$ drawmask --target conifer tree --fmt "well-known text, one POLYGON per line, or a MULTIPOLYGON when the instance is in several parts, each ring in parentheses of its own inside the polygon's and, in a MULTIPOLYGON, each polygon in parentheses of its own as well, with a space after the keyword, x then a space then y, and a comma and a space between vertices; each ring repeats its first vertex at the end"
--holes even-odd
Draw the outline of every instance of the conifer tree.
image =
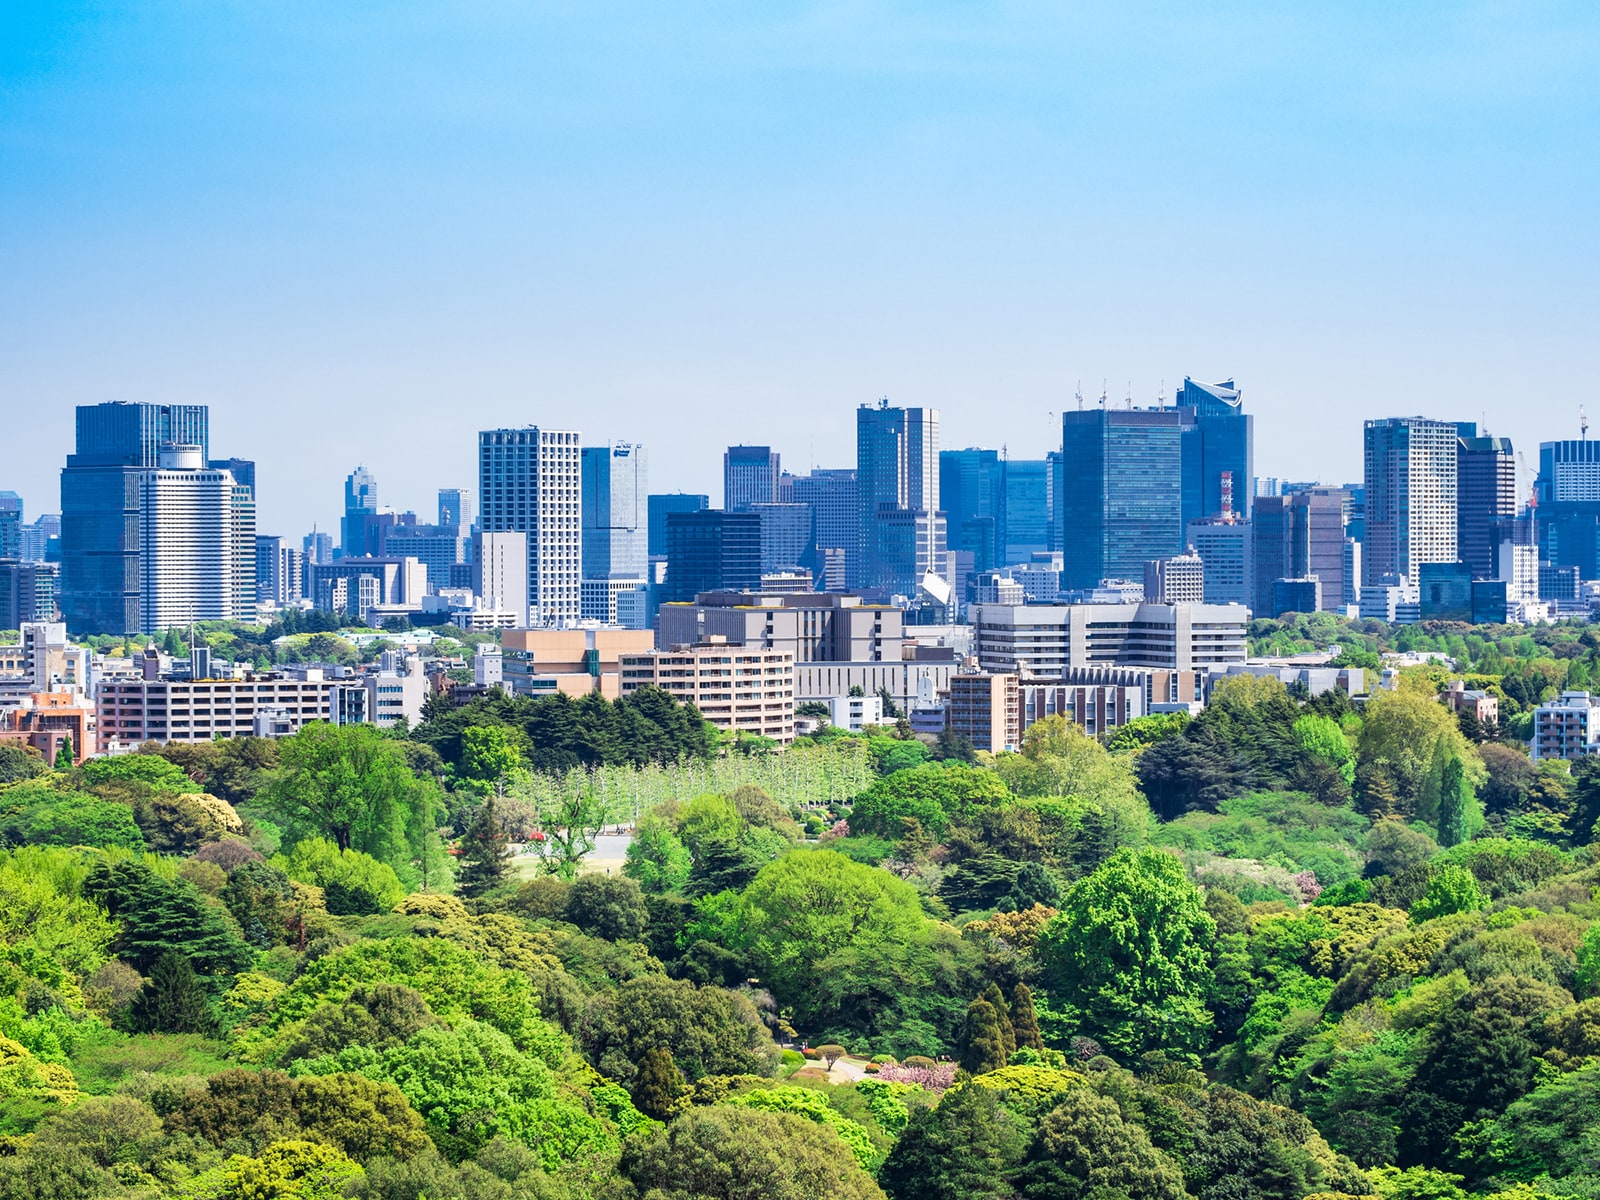
POLYGON ((56 770, 70 770, 74 762, 73 742, 70 735, 64 738, 55 759, 54 766, 56 770))
POLYGON ((458 893, 469 898, 482 896, 502 883, 506 876, 511 855, 507 837, 497 811, 494 797, 490 795, 485 801, 462 839, 461 867, 457 887, 458 893))
POLYGON ((1007 1059, 1016 1049, 1018 1044, 1008 1005, 998 984, 991 983, 982 996, 996 1012, 1003 1045, 1007 1059))
POLYGON ((188 958, 175 951, 167 950, 157 959, 150 977, 130 1004, 127 1017, 130 1027, 137 1032, 216 1034, 216 1023, 205 988, 195 972, 188 958))
POLYGON ((1471 785, 1465 776, 1464 764, 1458 754, 1452 754, 1443 767, 1440 779, 1437 828, 1439 846, 1449 848, 1468 840, 1467 822, 1469 806, 1472 798, 1471 785))
POLYGON ((659 1120, 669 1120, 678 1109, 681 1089, 681 1077, 670 1050, 663 1047, 645 1053, 640 1059, 632 1093, 635 1106, 643 1113, 659 1120))
POLYGON ((963 1052, 959 1064, 974 1076, 1005 1067, 1008 1058, 998 1012, 986 999, 980 998, 972 1002, 968 1009, 962 1039, 963 1052))
POLYGON ((1031 991, 1025 983, 1019 982, 1015 987, 1010 1007, 1010 1017, 1018 1048, 1026 1047, 1036 1050, 1043 1050, 1044 1046, 1031 991))

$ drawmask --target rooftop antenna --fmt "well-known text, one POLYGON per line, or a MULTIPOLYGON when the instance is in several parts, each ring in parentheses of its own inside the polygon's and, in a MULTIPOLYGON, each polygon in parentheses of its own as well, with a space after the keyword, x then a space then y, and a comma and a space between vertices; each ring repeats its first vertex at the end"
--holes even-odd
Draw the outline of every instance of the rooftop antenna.
POLYGON ((1100 398, 1100 406, 1102 410, 1106 409, 1108 400, 1108 395, 1107 382, 1103 377, 1102 386, 1102 392, 1100 398))
POLYGON ((1081 388, 1081 379, 1077 384, 1075 395, 1077 402, 1078 410, 1081 411, 1084 409, 1084 397, 1081 388))
POLYGON ((1586 441, 1587 435, 1588 423, 1584 406, 1580 405, 1580 427, 1581 439, 1586 441))
POLYGON ((1157 403, 1157 408, 1164 408, 1164 399, 1165 383, 1163 378, 1158 390, 1157 403))
POLYGON ((1127 386, 1125 401, 1127 409, 1131 411, 1133 408, 1133 401, 1131 385, 1131 380, 1129 380, 1127 386))

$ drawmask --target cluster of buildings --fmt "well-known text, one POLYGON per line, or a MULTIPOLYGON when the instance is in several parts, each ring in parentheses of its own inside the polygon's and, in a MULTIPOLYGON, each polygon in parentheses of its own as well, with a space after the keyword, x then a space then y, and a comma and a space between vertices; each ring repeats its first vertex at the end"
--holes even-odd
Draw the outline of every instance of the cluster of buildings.
MULTIPOLYGON (((1078 404, 1061 415, 1061 445, 1035 460, 985 448, 941 448, 939 411, 880 402, 859 406, 854 465, 789 472, 772 446, 727 447, 720 508, 706 494, 650 492, 647 448, 628 441, 586 446, 579 430, 530 427, 479 432, 476 485, 439 488, 432 522, 382 504, 378 478, 363 466, 348 475, 337 530, 291 538, 258 531, 255 462, 212 456, 207 406, 110 403, 78 408, 75 447, 61 474, 61 513, 25 523, 20 497, 0 492, 0 625, 143 637, 206 620, 263 621, 299 609, 393 630, 446 623, 499 636, 473 663, 474 687, 621 696, 650 683, 693 702, 722 727, 789 740, 799 708, 857 726, 902 713, 919 730, 952 729, 993 750, 1015 744, 1031 721, 1062 712, 1094 733, 1148 713, 1203 704, 1216 680, 1239 670, 1270 670, 1311 687, 1366 688, 1359 672, 1246 661, 1245 627, 1251 614, 1330 611, 1385 620, 1534 621, 1588 609, 1600 592, 1600 452, 1585 438, 1542 445, 1536 493, 1520 503, 1512 444, 1468 424, 1413 417, 1366 421, 1361 483, 1294 483, 1254 475, 1253 422, 1234 383, 1185 380, 1168 405, 1078 404)), ((206 661, 84 661, 68 687, 17 664, 34 702, 35 724, 79 698, 102 744, 294 729, 305 719, 414 721, 432 677, 424 645, 362 674, 327 666, 264 671, 206 661)))

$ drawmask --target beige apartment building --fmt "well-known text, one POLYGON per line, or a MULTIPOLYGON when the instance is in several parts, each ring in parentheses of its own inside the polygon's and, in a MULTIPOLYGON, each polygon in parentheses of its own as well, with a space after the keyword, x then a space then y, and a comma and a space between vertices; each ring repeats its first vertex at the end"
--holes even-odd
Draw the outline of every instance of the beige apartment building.
POLYGON ((705 642, 620 656, 621 694, 625 696, 645 686, 656 685, 682 702, 693 703, 707 720, 725 733, 746 732, 787 744, 794 739, 795 665, 792 653, 730 643, 719 636, 705 642))

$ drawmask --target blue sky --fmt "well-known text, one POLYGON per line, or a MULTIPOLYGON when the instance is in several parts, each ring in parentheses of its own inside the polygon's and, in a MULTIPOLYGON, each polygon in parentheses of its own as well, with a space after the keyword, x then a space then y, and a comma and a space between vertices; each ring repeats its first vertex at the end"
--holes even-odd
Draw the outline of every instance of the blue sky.
POLYGON ((295 534, 336 520, 342 476, 361 461, 378 476, 383 502, 430 512, 436 487, 472 483, 476 429, 533 422, 649 446, 654 490, 720 490, 720 449, 730 441, 772 442, 793 469, 853 462, 853 408, 879 396, 942 409, 946 446, 1006 444, 1014 456, 1041 456, 1076 388, 1147 403, 1185 376, 1237 379, 1256 418, 1259 472, 1332 481, 1359 477, 1361 419, 1403 413, 1480 420, 1533 454, 1538 440, 1575 435, 1596 349, 1600 10, 1591 4, 674 4, 11 3, 0 11, 0 481, 24 494, 30 512, 54 509, 73 405, 111 399, 211 403, 214 451, 259 460, 262 531, 295 534))

